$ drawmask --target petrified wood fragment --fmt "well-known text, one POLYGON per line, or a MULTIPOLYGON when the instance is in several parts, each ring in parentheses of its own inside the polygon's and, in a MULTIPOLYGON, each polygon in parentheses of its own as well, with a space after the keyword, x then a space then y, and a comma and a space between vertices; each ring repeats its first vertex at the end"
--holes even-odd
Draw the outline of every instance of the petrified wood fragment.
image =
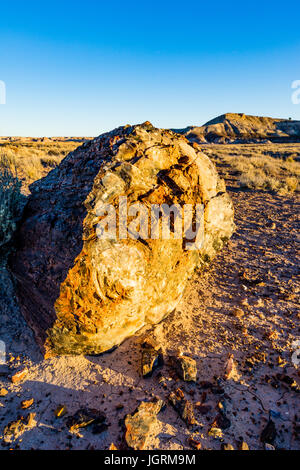
POLYGON ((165 407, 165 403, 159 399, 152 402, 142 402, 136 411, 131 415, 127 415, 125 419, 125 440, 128 446, 129 447, 135 450, 143 450, 147 444, 147 441, 154 435, 158 427, 158 423, 157 414, 165 407))

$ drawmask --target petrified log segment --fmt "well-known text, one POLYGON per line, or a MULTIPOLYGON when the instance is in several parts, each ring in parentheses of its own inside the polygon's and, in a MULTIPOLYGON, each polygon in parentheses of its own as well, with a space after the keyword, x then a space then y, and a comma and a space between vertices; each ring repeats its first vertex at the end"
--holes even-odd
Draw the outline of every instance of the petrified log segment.
POLYGON ((136 126, 125 126, 105 134, 83 145, 67 156, 56 169, 30 187, 31 192, 17 239, 17 250, 9 264, 17 282, 17 293, 22 313, 33 330, 45 355, 66 354, 97 354, 114 347, 145 325, 157 323, 175 308, 182 295, 187 280, 196 266, 213 257, 234 230, 232 203, 211 161, 201 152, 196 144, 192 145, 183 137, 170 131, 155 129, 149 122, 136 126), (204 205, 203 226, 204 239, 200 250, 188 250, 185 239, 120 238, 117 230, 117 236, 106 240, 98 236, 99 222, 104 218, 101 211, 106 203, 115 207, 119 226, 119 196, 126 196, 128 206, 139 202, 149 209, 152 204, 204 205))

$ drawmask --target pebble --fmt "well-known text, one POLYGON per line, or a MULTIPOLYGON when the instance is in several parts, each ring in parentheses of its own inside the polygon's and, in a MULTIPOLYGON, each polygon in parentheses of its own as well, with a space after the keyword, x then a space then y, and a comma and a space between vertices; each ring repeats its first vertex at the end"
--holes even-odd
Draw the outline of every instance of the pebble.
POLYGON ((67 409, 65 405, 60 405, 56 408, 55 412, 55 416, 58 418, 63 416, 67 413, 67 409))
POLYGON ((249 448, 248 444, 244 441, 243 440, 240 446, 240 450, 249 450, 249 448))
POLYGON ((69 431, 72 432, 76 431, 80 428, 83 428, 92 425, 92 430, 93 434, 98 434, 104 431, 108 428, 108 424, 106 422, 106 415, 102 412, 95 409, 85 408, 81 408, 72 416, 68 418, 66 423, 69 428, 69 431))
POLYGON ((201 442, 192 437, 190 437, 188 441, 189 446, 197 450, 201 450, 202 445, 201 442))
POLYGON ((155 369, 159 368, 159 367, 163 366, 164 362, 163 358, 162 349, 153 342, 146 340, 142 345, 143 348, 142 353, 142 363, 141 367, 142 371, 142 376, 145 378, 151 377, 155 369))
POLYGON ((21 408, 23 409, 27 409, 34 403, 34 399, 33 398, 28 400, 23 400, 21 403, 21 408))
POLYGON ((187 425, 188 427, 192 427, 197 424, 198 424, 195 418, 194 413, 194 408, 193 403, 186 399, 184 394, 182 390, 179 388, 172 392, 171 392, 168 398, 170 403, 173 407, 178 413, 179 415, 187 425))
POLYGON ((179 376, 182 380, 187 381, 196 382, 197 376, 197 365, 195 360, 187 356, 186 356, 180 355, 182 356, 171 356, 171 364, 172 362, 174 368, 179 376))
POLYGON ((266 443, 265 446, 265 450, 275 450, 275 447, 273 445, 266 443))
POLYGON ((27 368, 23 368, 11 376, 11 382, 15 384, 17 384, 24 381, 28 373, 28 369, 27 368))
POLYGON ((222 446, 222 450, 235 450, 233 446, 229 443, 224 444, 222 446))

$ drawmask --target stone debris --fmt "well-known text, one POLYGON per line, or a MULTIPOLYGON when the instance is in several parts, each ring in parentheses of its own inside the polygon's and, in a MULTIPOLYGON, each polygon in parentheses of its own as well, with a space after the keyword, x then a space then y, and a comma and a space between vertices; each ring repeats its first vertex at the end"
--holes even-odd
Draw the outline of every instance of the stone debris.
POLYGON ((188 427, 193 427, 199 423, 195 420, 194 411, 194 406, 192 402, 186 399, 183 391, 178 387, 175 391, 171 392, 168 398, 169 401, 173 407, 178 413, 182 420, 186 423, 188 427))
POLYGON ((67 418, 66 421, 67 426, 72 434, 77 431, 81 428, 84 428, 88 426, 92 425, 92 434, 98 434, 107 430, 108 426, 106 419, 106 415, 101 411, 95 409, 85 408, 81 408, 72 416, 67 418))
POLYGON ((230 451, 231 450, 235 450, 232 444, 228 443, 224 443, 226 444, 222 444, 222 450, 230 451))
POLYGON ((267 358, 266 353, 264 352, 259 351, 246 358, 245 361, 245 366, 248 367, 249 372, 250 372, 254 369, 253 368, 261 364, 266 362, 267 358))
POLYGON ((213 437, 215 439, 222 439, 223 437, 223 433, 221 429, 213 426, 213 427, 210 428, 208 432, 208 436, 213 437))
POLYGON ((240 308, 235 308, 232 312, 232 316, 236 317, 237 318, 243 318, 245 314, 244 310, 243 310, 240 308))
POLYGON ((31 429, 36 426, 35 413, 28 413, 30 414, 26 417, 20 416, 22 417, 17 418, 17 420, 10 422, 4 429, 3 435, 4 441, 4 442, 8 443, 12 443, 15 439, 17 439, 26 431, 31 429))
POLYGON ((153 373, 157 368, 161 367, 164 363, 162 349, 158 344, 153 341, 145 340, 142 344, 142 376, 145 378, 151 377, 153 373))
POLYGON ((189 446, 196 450, 201 450, 202 446, 201 442, 197 440, 197 439, 193 437, 189 437, 188 442, 189 446))
POLYGON ((289 375, 283 374, 276 374, 276 379, 284 384, 289 388, 294 391, 298 393, 300 392, 300 387, 294 378, 290 377, 289 375))
POLYGON ((235 379, 237 375, 237 368, 236 363, 234 360, 234 356, 233 354, 229 354, 228 359, 225 366, 225 370, 224 379, 226 380, 235 379))
POLYGON ((249 450, 249 448, 248 444, 244 441, 242 441, 239 447, 239 450, 245 451, 249 450))
POLYGON ((158 423, 157 414, 164 408, 165 404, 163 400, 159 399, 153 402, 142 402, 136 411, 131 415, 127 415, 125 419, 125 440, 128 446, 129 447, 135 450, 142 450, 146 448, 148 442, 155 433, 158 427, 158 423))
POLYGON ((34 398, 31 399, 25 400, 24 399, 21 403, 21 408, 23 409, 27 409, 32 406, 34 402, 34 398))
POLYGON ((217 427, 223 430, 224 430, 228 429, 231 425, 231 422, 224 412, 220 411, 216 417, 212 425, 212 427, 217 427))
POLYGON ((265 444, 265 450, 269 450, 267 451, 272 450, 276 450, 274 446, 270 444, 266 443, 265 444))
POLYGON ((144 338, 141 344, 141 347, 147 349, 153 349, 157 351, 161 351, 162 353, 162 348, 159 342, 154 339, 153 337, 149 336, 145 338, 144 338))
POLYGON ((0 397, 4 397, 9 393, 5 388, 1 388, 0 391, 0 397))
POLYGON ((108 450, 114 451, 112 450, 118 450, 118 448, 113 444, 115 443, 111 443, 108 450))
POLYGON ((171 363, 179 377, 183 380, 189 382, 189 381, 196 382, 197 378, 197 364, 195 360, 187 356, 179 355, 177 356, 171 356, 171 363))
POLYGON ((64 405, 59 405, 56 409, 54 413, 57 418, 63 417, 66 413, 67 415, 67 407, 64 405))
POLYGON ((26 378, 27 374, 28 376, 28 371, 27 367, 26 367, 14 373, 11 377, 11 381, 13 384, 17 384, 23 382, 26 378))

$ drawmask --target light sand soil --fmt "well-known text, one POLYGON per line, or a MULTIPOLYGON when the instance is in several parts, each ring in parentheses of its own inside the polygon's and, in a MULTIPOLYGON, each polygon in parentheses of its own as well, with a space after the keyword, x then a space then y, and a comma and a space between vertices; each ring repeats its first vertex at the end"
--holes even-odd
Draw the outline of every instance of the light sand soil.
MULTIPOLYGON (((196 417, 199 423, 198 436, 203 448, 221 449, 221 439, 209 436, 208 432, 217 413, 216 408, 220 399, 232 424, 223 433, 223 439, 237 448, 239 440, 245 440, 251 449, 263 449, 260 435, 270 415, 277 429, 275 448, 300 449, 299 432, 300 419, 299 394, 293 387, 278 379, 277 374, 285 375, 299 382, 299 376, 292 361, 293 341, 299 339, 299 260, 297 256, 299 224, 297 219, 299 196, 276 196, 261 192, 242 192, 231 186, 231 194, 235 205, 237 231, 228 245, 203 273, 195 275, 176 311, 150 331, 165 349, 166 357, 178 349, 196 359, 198 367, 198 383, 194 386, 179 381, 167 363, 160 372, 167 379, 164 383, 159 381, 159 370, 149 379, 142 379, 139 374, 141 354, 141 336, 132 337, 114 351, 98 357, 61 357, 44 360, 40 356, 29 329, 24 323, 14 303, 12 287, 3 268, 1 275, 0 339, 6 342, 9 364, 11 368, 19 364, 28 364, 29 373, 24 383, 14 386, 7 377, 0 377, 0 387, 6 388, 9 393, 0 399, 0 434, 3 438, 4 426, 20 414, 27 415, 29 411, 36 412, 37 425, 7 445, 1 438, 0 444, 3 448, 40 449, 104 449, 111 444, 120 445, 122 434, 122 422, 125 415, 134 411, 140 401, 156 396, 166 399, 169 392, 179 385, 193 403, 203 400, 207 393, 205 404, 211 407, 205 416, 196 407, 196 417), (54 412, 59 403, 67 406, 69 416, 81 407, 90 407, 105 411, 110 425, 107 431, 94 436, 89 428, 83 429, 78 436, 68 432, 64 418, 55 418, 54 412), (223 380, 228 353, 233 353, 237 369, 232 379, 223 380), (204 389, 202 381, 217 382, 224 391, 221 395, 210 389, 204 389), (20 409, 20 402, 34 397, 34 404, 26 412, 20 409), (119 404, 125 406, 120 410, 116 409, 119 404)), ((163 449, 178 449, 189 448, 188 439, 192 433, 171 407, 167 406, 158 416, 160 422, 155 436, 149 440, 148 448, 163 449)))

